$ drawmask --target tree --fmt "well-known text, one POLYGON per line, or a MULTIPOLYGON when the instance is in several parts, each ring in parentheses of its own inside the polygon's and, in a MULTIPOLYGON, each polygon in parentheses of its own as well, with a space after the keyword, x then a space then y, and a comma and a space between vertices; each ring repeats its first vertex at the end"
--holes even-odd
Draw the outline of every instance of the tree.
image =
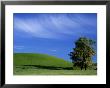
POLYGON ((95 41, 92 40, 85 37, 80 37, 75 43, 75 49, 74 47, 72 53, 71 51, 69 55, 71 60, 72 60, 73 66, 73 67, 76 66, 80 66, 80 67, 82 71, 83 67, 84 67, 86 71, 87 66, 91 65, 92 63, 92 56, 95 55, 95 50, 93 46, 95 45, 95 41))

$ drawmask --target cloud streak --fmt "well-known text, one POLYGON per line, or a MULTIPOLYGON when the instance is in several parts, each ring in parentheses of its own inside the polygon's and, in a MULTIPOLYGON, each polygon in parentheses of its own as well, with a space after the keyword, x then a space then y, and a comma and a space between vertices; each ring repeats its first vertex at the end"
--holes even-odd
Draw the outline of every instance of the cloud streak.
MULTIPOLYGON (((96 16, 95 17, 88 14, 84 15, 86 14, 54 14, 56 13, 50 14, 32 14, 15 13, 14 16, 14 30, 19 31, 23 33, 25 33, 31 36, 37 37, 40 38, 53 38, 51 39, 58 38, 63 38, 80 35, 85 33, 86 34, 95 34, 96 30, 96 18, 95 18, 96 16), (90 30, 90 28, 93 28, 93 30, 90 30)), ((95 15, 97 14, 93 14, 95 15)))
POLYGON ((14 46, 14 49, 19 49, 17 50, 21 49, 20 50, 24 48, 24 46, 14 46))

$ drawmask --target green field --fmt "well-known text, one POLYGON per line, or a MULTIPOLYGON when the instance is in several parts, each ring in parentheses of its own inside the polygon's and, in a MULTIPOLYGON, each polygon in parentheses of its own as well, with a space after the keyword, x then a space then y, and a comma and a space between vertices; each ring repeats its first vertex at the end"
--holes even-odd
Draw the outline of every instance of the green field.
POLYGON ((73 70, 72 63, 64 60, 63 59, 52 56, 51 56, 44 54, 40 54, 24 53, 15 53, 14 56, 14 62, 13 64, 14 68, 13 66, 14 71, 14 75, 95 75, 97 74, 97 70, 92 69, 90 70, 91 69, 84 71, 86 70, 82 70, 78 69, 80 70, 76 69, 78 70, 73 70))

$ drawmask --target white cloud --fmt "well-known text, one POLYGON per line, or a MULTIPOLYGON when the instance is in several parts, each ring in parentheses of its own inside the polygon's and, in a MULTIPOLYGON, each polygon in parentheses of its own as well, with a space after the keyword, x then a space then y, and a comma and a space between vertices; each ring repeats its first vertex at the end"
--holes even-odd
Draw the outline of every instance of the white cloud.
POLYGON ((47 29, 45 28, 44 27, 44 26, 40 24, 37 20, 35 21, 32 19, 28 19, 26 20, 18 18, 13 19, 15 20, 14 23, 14 28, 27 33, 33 36, 44 38, 53 38, 54 37, 54 33, 53 33, 47 29))
POLYGON ((14 49, 23 49, 25 47, 23 46, 16 46, 15 44, 14 49))
POLYGON ((56 52, 58 50, 51 50, 52 52, 56 52))
MULTIPOLYGON (((35 16, 37 17, 24 18, 18 17, 15 16, 14 19, 14 28, 20 30, 18 31, 23 31, 23 32, 28 34, 32 36, 43 38, 60 38, 73 35, 78 35, 78 33, 80 34, 82 29, 82 31, 84 31, 83 28, 84 26, 83 25, 89 24, 88 21, 89 20, 85 21, 82 20, 86 20, 85 17, 84 19, 80 17, 73 18, 69 17, 65 14, 49 15, 45 15, 45 14, 40 17, 35 16)), ((89 33, 88 29, 87 31, 86 29, 86 34, 87 32, 89 33)))

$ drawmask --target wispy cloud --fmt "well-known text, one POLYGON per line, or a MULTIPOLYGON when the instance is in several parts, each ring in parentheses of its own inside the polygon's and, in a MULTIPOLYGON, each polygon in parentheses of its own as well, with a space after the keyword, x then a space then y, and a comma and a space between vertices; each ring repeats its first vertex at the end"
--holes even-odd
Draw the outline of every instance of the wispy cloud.
POLYGON ((58 51, 54 49, 50 51, 55 52, 58 51))
POLYGON ((96 18, 95 20, 92 16, 91 18, 88 17, 89 15, 85 17, 82 13, 82 16, 81 14, 77 15, 71 14, 33 14, 35 15, 31 14, 28 14, 28 17, 26 13, 25 16, 23 13, 23 17, 21 12, 20 17, 18 12, 18 14, 14 14, 14 29, 20 31, 21 31, 28 34, 28 35, 42 38, 62 38, 74 35, 74 36, 82 33, 94 33, 94 31, 92 31, 97 29, 89 30, 87 30, 91 27, 97 26, 96 25, 96 18))
POLYGON ((20 50, 24 48, 24 46, 17 46, 19 45, 16 46, 15 44, 14 49, 16 49, 20 50))

